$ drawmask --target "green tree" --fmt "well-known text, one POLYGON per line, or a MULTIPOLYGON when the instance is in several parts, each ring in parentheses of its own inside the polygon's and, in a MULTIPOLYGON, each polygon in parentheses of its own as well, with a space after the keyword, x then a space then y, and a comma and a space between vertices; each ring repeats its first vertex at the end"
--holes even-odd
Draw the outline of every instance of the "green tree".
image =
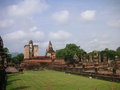
POLYGON ((23 53, 19 53, 21 54, 16 55, 18 56, 12 57, 12 62, 16 64, 20 64, 20 62, 24 60, 24 56, 23 53))
POLYGON ((120 52, 120 47, 119 47, 115 50, 118 52, 120 52))
POLYGON ((76 54, 80 59, 81 57, 81 56, 84 51, 82 48, 81 50, 79 45, 78 47, 76 44, 67 44, 65 48, 63 49, 57 50, 56 55, 56 56, 60 58, 60 57, 65 59, 66 62, 70 64, 74 64, 76 62, 73 60, 73 56, 76 54))
POLYGON ((12 58, 12 55, 10 53, 8 48, 3 48, 4 52, 5 53, 7 62, 11 62, 12 58))
POLYGON ((109 50, 108 48, 106 49, 102 51, 101 50, 102 59, 105 54, 109 59, 114 60, 116 55, 117 55, 117 52, 113 50, 109 50))
POLYGON ((57 50, 56 53, 56 57, 59 58, 65 58, 65 49, 59 49, 61 50, 57 50))
POLYGON ((5 54, 8 54, 9 53, 9 49, 7 48, 3 48, 5 54))
POLYGON ((119 46, 116 50, 117 54, 119 57, 120 59, 120 48, 119 46))
POLYGON ((96 53, 100 53, 100 51, 95 50, 93 51, 88 53, 89 56, 92 56, 96 53))

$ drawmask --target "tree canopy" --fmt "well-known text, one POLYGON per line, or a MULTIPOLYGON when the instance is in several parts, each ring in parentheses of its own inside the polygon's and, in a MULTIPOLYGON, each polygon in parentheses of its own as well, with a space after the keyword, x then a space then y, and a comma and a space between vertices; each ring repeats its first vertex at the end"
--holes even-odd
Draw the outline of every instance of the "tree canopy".
POLYGON ((118 52, 120 52, 120 47, 119 47, 115 50, 118 52))
POLYGON ((20 64, 21 61, 23 61, 24 57, 23 53, 21 53, 16 56, 12 57, 12 62, 16 64, 20 64))
POLYGON ((5 55, 6 53, 6 58, 7 62, 11 62, 12 58, 12 55, 10 53, 8 48, 3 48, 5 55))
POLYGON ((64 58, 67 63, 74 63, 74 62, 73 58, 75 54, 80 58, 81 58, 81 54, 85 51, 82 49, 80 49, 80 46, 75 45, 77 44, 67 44, 65 48, 63 49, 57 50, 56 53, 56 57, 59 58, 64 58))
MULTIPOLYGON (((81 49, 80 46, 75 45, 77 44, 67 44, 65 48, 61 49, 56 51, 56 57, 59 58, 64 58, 67 63, 73 63, 71 64, 75 63, 74 59, 72 58, 76 55, 79 59, 80 61, 81 59, 81 55, 82 57, 83 52, 85 52, 85 50, 81 49)), ((111 50, 107 48, 105 48, 105 49, 101 51, 97 51, 95 50, 91 52, 88 53, 87 58, 88 60, 89 58, 89 56, 93 56, 95 52, 96 53, 98 53, 102 56, 101 57, 103 61, 103 57, 106 55, 108 59, 113 60, 115 59, 115 56, 119 56, 120 58, 120 48, 119 46, 116 50, 115 52, 115 50, 111 50)))
POLYGON ((11 63, 10 62, 17 64, 21 64, 20 63, 24 58, 24 57, 23 53, 19 53, 18 55, 13 57, 11 53, 10 53, 8 48, 3 48, 5 55, 6 53, 6 57, 7 63, 11 63))

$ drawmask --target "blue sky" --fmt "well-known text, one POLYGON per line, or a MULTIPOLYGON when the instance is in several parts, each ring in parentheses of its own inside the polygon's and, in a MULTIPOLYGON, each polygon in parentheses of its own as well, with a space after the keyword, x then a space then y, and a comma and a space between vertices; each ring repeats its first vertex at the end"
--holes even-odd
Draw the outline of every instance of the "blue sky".
POLYGON ((64 48, 67 43, 75 43, 88 52, 92 51, 93 50, 102 50, 106 48, 115 49, 120 46, 120 6, 120 0, 0 0, 0 34, 2 37, 4 41, 4 45, 9 48, 10 52, 23 52, 24 46, 24 45, 28 43, 29 40, 33 40, 35 43, 39 45, 39 51, 40 55, 44 55, 46 49, 48 44, 48 41, 52 41, 54 49, 56 50, 62 48, 64 48))

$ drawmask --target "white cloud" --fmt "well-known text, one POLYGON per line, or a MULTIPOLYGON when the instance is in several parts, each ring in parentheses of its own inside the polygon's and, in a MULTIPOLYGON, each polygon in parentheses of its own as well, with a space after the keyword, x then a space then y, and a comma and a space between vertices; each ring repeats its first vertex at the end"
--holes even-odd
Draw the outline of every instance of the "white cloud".
POLYGON ((23 48, 25 44, 27 44, 29 40, 32 40, 36 42, 37 44, 39 41, 40 40, 44 40, 44 32, 40 31, 39 30, 36 26, 38 26, 38 24, 34 23, 37 21, 33 18, 36 17, 33 15, 38 15, 43 11, 47 9, 48 9, 48 5, 45 2, 45 0, 21 0, 20 2, 19 0, 17 4, 13 4, 6 7, 1 11, 5 10, 4 11, 4 14, 3 21, 0 21, 0 27, 3 33, 5 29, 6 30, 5 33, 2 34, 5 46, 9 48, 11 50, 9 51, 15 52, 13 51, 23 52, 23 48), (7 30, 6 28, 7 26, 7 30))
POLYGON ((9 6, 8 9, 8 14, 12 16, 23 16, 33 14, 38 12, 42 12, 42 11, 47 9, 48 7, 48 5, 44 2, 42 1, 44 0, 23 0, 17 4, 9 6))
POLYGON ((83 49, 84 49, 89 52, 93 51, 94 50, 105 50, 103 49, 107 48, 115 50, 117 46, 118 47, 120 44, 119 45, 120 41, 118 40, 116 41, 113 39, 114 38, 108 35, 104 35, 101 37, 97 36, 92 38, 90 38, 89 42, 85 42, 84 46, 83 44, 83 49))
POLYGON ((30 29, 26 31, 24 30, 20 30, 5 34, 4 36, 3 34, 3 39, 5 46, 5 47, 9 48, 10 52, 17 52, 15 51, 19 52, 23 52, 24 51, 23 48, 24 50, 24 45, 28 44, 29 40, 32 40, 36 43, 34 44, 39 44, 39 42, 44 40, 44 32, 38 30, 37 27, 31 27, 33 28, 28 28, 30 29))
POLYGON ((54 40, 66 40, 70 38, 71 34, 67 32, 60 30, 62 31, 55 32, 51 32, 49 33, 49 37, 54 40))
POLYGON ((110 26, 114 28, 120 28, 120 19, 119 19, 115 21, 111 21, 110 23, 107 24, 110 26))
POLYGON ((12 25, 12 23, 13 25, 15 21, 11 19, 6 20, 0 21, 0 28, 6 28, 12 25))
POLYGON ((30 39, 34 40, 43 39, 44 35, 44 33, 38 30, 37 31, 37 27, 31 27, 33 28, 29 28, 31 29, 27 31, 28 32, 21 30, 20 30, 6 34, 5 34, 3 38, 5 39, 3 40, 10 41, 20 41, 24 40, 22 41, 26 40, 30 40, 30 39))
POLYGON ((80 14, 80 18, 83 20, 88 21, 94 20, 96 12, 95 10, 87 10, 85 11, 80 14))
POLYGON ((65 10, 57 12, 52 15, 53 19, 59 24, 66 24, 69 20, 69 11, 65 10))

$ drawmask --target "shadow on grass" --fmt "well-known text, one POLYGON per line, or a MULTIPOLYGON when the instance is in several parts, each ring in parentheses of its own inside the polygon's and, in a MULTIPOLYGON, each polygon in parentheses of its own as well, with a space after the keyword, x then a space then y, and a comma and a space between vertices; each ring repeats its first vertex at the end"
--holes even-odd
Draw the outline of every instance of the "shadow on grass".
POLYGON ((19 87, 18 87, 10 89, 11 90, 20 90, 29 88, 31 86, 21 86, 19 87))
MULTIPOLYGON (((10 76, 9 74, 7 78, 11 78, 12 76, 13 79, 12 80, 7 80, 7 86, 9 85, 13 85, 11 84, 18 82, 16 81, 21 81, 21 79, 14 79, 15 78, 13 77, 19 74, 10 74, 10 76)), ((23 85, 19 86, 17 88, 17 86, 10 89, 11 90, 25 90, 29 88, 31 86, 21 86, 23 85)))
POLYGON ((22 79, 15 79, 13 80, 9 80, 7 81, 7 85, 11 85, 12 83, 17 81, 22 79))
POLYGON ((7 74, 7 77, 12 77, 16 76, 16 74, 7 74))

